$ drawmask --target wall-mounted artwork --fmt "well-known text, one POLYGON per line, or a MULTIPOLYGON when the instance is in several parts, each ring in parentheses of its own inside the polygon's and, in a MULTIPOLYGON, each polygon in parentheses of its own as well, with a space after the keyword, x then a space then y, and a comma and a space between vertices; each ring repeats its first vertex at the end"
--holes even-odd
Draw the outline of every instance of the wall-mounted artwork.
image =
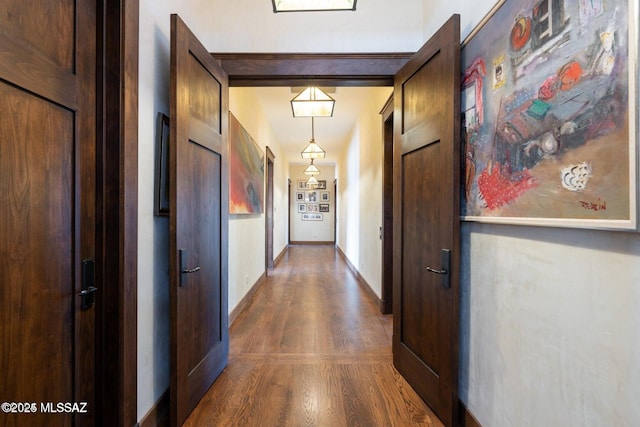
POLYGON ((230 141, 229 158, 230 179, 229 200, 229 214, 257 214, 263 212, 264 200, 264 154, 253 139, 234 116, 230 113, 229 137, 230 141))
POLYGON ((306 200, 309 202, 317 202, 318 194, 318 192, 316 191, 308 191, 306 194, 306 200))
POLYGON ((156 157, 155 180, 155 215, 160 216, 169 216, 169 204, 170 200, 169 195, 169 146, 170 124, 169 117, 159 112, 158 117, 158 123, 156 141, 156 157))
POLYGON ((498 4, 484 21, 464 42, 461 53, 462 75, 461 91, 463 162, 462 219, 489 222, 554 226, 635 229, 636 225, 636 67, 638 12, 634 0, 507 0, 498 4))
POLYGON ((323 221, 323 214, 319 213, 305 213, 303 214, 302 215, 302 220, 305 221, 323 221))

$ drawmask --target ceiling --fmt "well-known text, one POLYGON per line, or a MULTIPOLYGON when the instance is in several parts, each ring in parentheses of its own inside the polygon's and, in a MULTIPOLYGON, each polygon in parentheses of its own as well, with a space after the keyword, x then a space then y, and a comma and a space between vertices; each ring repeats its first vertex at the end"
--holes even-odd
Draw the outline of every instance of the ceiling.
MULTIPOLYGON (((335 164, 344 148, 349 142, 355 126, 367 102, 373 92, 381 89, 369 87, 351 87, 341 86, 333 88, 326 88, 327 93, 336 100, 333 117, 320 117, 314 119, 314 131, 316 143, 322 147, 327 153, 325 160, 316 160, 314 164, 335 164)), ((311 118, 293 118, 290 102, 302 88, 280 87, 252 87, 259 101, 260 107, 271 127, 275 137, 291 163, 309 163, 301 158, 300 153, 310 141, 312 129, 311 118)), ((383 105, 375 105, 376 111, 382 109, 383 105)), ((393 88, 388 87, 389 95, 393 88)))

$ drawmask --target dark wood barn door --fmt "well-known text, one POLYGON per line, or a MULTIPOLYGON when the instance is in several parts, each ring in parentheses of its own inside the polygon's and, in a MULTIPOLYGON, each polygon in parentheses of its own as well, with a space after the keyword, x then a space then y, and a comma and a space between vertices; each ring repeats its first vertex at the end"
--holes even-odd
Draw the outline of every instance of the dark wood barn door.
POLYGON ((395 134, 394 157, 394 281, 394 324, 393 349, 395 366, 448 427, 456 421, 457 401, 459 297, 458 285, 459 255, 459 97, 460 65, 459 58, 459 16, 454 15, 414 56, 396 75, 394 91, 394 130, 395 134))
POLYGON ((171 300, 171 421, 174 426, 182 423, 227 364, 229 343, 228 328, 227 265, 228 227, 228 82, 226 74, 177 15, 171 15, 171 30, 170 194, 171 300))
POLYGON ((21 0, 5 0, 0 3, 0 360, 0 401, 5 402, 0 413, 0 426, 27 425, 68 426, 73 424, 93 425, 95 411, 95 308, 89 300, 100 295, 87 288, 87 298, 81 298, 83 264, 85 269, 85 286, 92 285, 92 261, 95 257, 96 113, 96 1, 71 1, 26 2, 21 0), (57 402, 79 403, 77 408, 59 413, 57 402))

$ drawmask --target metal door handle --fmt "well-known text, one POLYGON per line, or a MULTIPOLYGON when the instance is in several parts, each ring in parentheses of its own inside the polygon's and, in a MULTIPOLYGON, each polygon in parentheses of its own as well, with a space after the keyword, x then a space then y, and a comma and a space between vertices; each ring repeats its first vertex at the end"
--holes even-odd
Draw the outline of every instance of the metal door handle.
POLYGON ((78 295, 82 297, 84 297, 96 292, 99 289, 97 288, 92 286, 87 289, 80 291, 78 295))
POLYGON ((448 274, 448 271, 445 269, 440 270, 432 268, 428 266, 426 267, 428 271, 433 273, 443 275, 448 274))
POLYGON ((451 251, 448 249, 441 249, 441 266, 439 269, 428 266, 426 268, 429 272, 440 275, 442 276, 441 281, 441 286, 446 289, 450 289, 450 274, 449 274, 451 267, 451 251))
POLYGON ((179 271, 180 273, 179 286, 182 287, 184 286, 184 274, 189 274, 198 272, 201 268, 199 266, 192 268, 184 268, 185 262, 185 256, 186 250, 184 249, 180 249, 179 252, 179 271))
POLYGON ((81 310, 88 310, 94 305, 95 297, 93 294, 99 289, 95 285, 95 263, 93 259, 82 260, 82 275, 81 290, 78 294, 81 298, 81 310))

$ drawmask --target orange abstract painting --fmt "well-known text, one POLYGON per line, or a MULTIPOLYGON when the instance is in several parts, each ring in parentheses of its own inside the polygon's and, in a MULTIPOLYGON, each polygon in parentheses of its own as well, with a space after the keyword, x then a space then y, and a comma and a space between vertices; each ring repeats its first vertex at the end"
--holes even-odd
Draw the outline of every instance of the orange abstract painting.
POLYGON ((263 212, 264 198, 264 154, 253 139, 236 118, 230 113, 229 138, 230 147, 229 152, 230 185, 229 192, 229 214, 259 214, 263 212))

